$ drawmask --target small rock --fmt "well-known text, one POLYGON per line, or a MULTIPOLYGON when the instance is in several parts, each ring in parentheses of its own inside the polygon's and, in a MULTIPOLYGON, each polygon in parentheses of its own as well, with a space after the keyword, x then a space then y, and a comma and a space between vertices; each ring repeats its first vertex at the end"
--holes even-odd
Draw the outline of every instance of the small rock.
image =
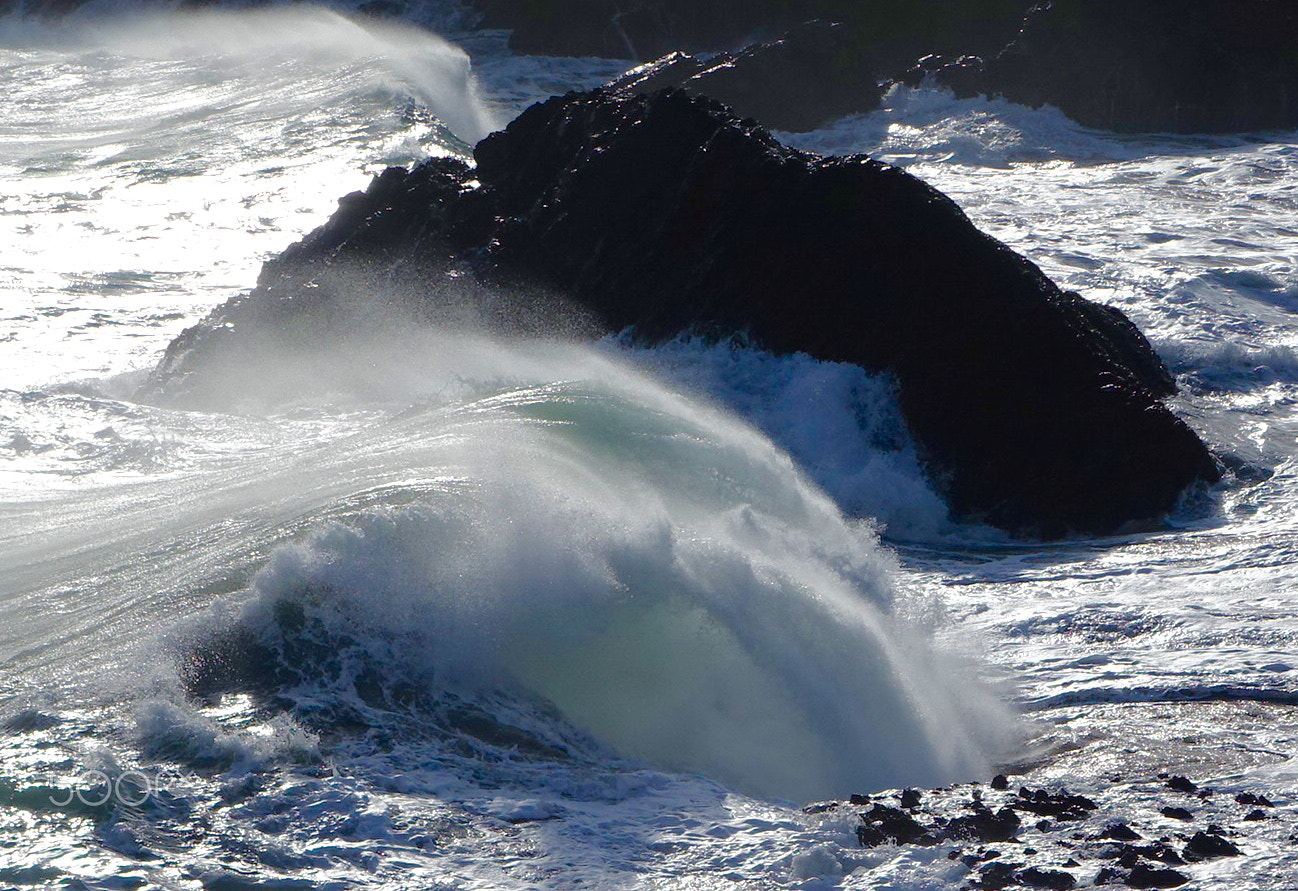
POLYGON ((1102 839, 1111 839, 1121 841, 1133 841, 1141 839, 1143 837, 1123 821, 1119 820, 1109 823, 1098 837, 1102 839))
POLYGON ((985 842, 1003 842, 1012 840, 1017 836, 1021 826, 1020 818, 1008 806, 994 813, 984 806, 979 806, 971 814, 952 819, 943 830, 942 835, 948 838, 970 838, 985 842))
POLYGON ((978 886, 986 891, 997 891, 1015 883, 1015 871, 1023 865, 1007 862, 995 862, 983 867, 979 873, 978 886))
POLYGON ((1269 815, 1264 810, 1258 809, 1254 809, 1244 816, 1243 821, 1260 821, 1269 819, 1269 815))
POLYGON ((871 799, 868 795, 864 795, 857 793, 852 793, 849 798, 849 804, 855 806, 863 806, 871 803, 871 799))
POLYGON ((903 810, 876 803, 868 812, 860 814, 865 825, 858 828, 858 840, 863 847, 874 847, 886 843, 907 844, 914 843, 930 845, 936 842, 935 838, 927 832, 924 826, 903 810))
POLYGON ((1150 844, 1138 846, 1132 846, 1134 850, 1142 856, 1151 860, 1160 861, 1166 864, 1180 865, 1186 863, 1180 854, 1168 844, 1161 842, 1155 842, 1150 844))
POLYGON ((1170 818, 1185 821, 1191 821, 1195 818, 1190 811, 1182 807, 1166 806, 1160 809, 1160 813, 1164 816, 1170 818))
POLYGON ((1075 887, 1077 881, 1071 874, 1058 870, 1045 869, 1033 866, 1018 872, 1015 877, 1023 884, 1031 887, 1051 889, 1051 891, 1069 891, 1075 887))
POLYGON ((1125 882, 1129 887, 1141 889, 1160 888, 1173 888, 1178 887, 1188 882, 1188 877, 1176 870, 1155 868, 1142 864, 1136 864, 1127 876, 1125 882))
POLYGON ((1127 877, 1127 873, 1111 867, 1103 867, 1098 873, 1094 881, 1094 885, 1100 885, 1120 883, 1125 883, 1127 877))
POLYGON ((990 786, 993 790, 1002 791, 1007 789, 1009 784, 1007 776, 1003 774, 999 774, 991 780, 990 786))
POLYGON ((1012 806, 1044 816, 1053 817, 1060 820, 1079 820, 1085 818, 1086 812, 1096 810, 1098 806, 1093 800, 1079 795, 1073 795, 1065 790, 1054 793, 1041 789, 1033 790, 1023 787, 1019 790, 1018 799, 1012 806))
POLYGON ((1242 853, 1238 847, 1228 840, 1217 835, 1201 831, 1196 833, 1186 845, 1183 856, 1188 862, 1193 862, 1224 857, 1238 856, 1242 853))
POLYGON ((991 850, 981 849, 976 853, 966 854, 959 859, 968 867, 972 868, 980 863, 988 862, 997 858, 1001 855, 999 850, 991 850))
POLYGON ((1131 845, 1124 844, 1112 849, 1107 849, 1103 855, 1107 859, 1116 859, 1122 867, 1129 869, 1136 865, 1141 859, 1141 854, 1131 845))
POLYGON ((1269 808, 1274 807, 1273 803, 1263 795, 1245 792, 1235 795, 1235 801, 1241 805, 1261 807, 1269 808))
POLYGON ((921 793, 915 789, 906 789, 901 793, 900 800, 900 804, 902 808, 910 809, 918 807, 922 799, 921 793))
POLYGON ((1188 794, 1192 794, 1198 791, 1198 786, 1187 778, 1179 775, 1175 775, 1168 779, 1166 784, 1168 788, 1188 794))

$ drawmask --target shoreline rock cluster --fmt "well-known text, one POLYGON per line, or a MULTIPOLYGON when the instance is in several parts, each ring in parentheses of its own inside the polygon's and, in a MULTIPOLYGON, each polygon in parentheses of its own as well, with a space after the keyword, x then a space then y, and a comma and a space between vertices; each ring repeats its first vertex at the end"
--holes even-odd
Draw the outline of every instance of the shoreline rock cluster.
POLYGON ((1034 888, 1064 891, 1082 887, 1177 888, 1195 881, 1196 865, 1248 854, 1252 826, 1290 832, 1289 840, 1294 842, 1292 813, 1257 792, 1219 793, 1180 776, 1161 775, 1157 778, 1115 784, 1106 803, 1059 788, 1011 788, 1006 776, 998 776, 988 785, 973 783, 925 791, 912 789, 853 796, 846 802, 822 802, 803 809, 809 815, 830 818, 854 811, 859 817, 857 840, 862 848, 946 848, 946 858, 966 866, 969 891, 997 891, 1008 888, 1034 888))

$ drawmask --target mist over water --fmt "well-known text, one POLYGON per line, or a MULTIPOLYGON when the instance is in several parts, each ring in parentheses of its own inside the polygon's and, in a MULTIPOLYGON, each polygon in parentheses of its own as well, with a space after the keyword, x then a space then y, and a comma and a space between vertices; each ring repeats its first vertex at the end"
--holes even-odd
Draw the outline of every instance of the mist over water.
POLYGON ((7 98, 0 124, 0 238, 10 248, 0 262, 0 291, 9 348, 0 361, 7 387, 149 367, 161 345, 212 307, 252 285, 260 263, 327 218, 338 199, 388 164, 409 164, 431 153, 462 152, 497 123, 478 97, 465 53, 426 31, 397 23, 353 20, 319 7, 295 6, 239 11, 217 9, 74 17, 60 26, 8 20, 0 30, 7 98))

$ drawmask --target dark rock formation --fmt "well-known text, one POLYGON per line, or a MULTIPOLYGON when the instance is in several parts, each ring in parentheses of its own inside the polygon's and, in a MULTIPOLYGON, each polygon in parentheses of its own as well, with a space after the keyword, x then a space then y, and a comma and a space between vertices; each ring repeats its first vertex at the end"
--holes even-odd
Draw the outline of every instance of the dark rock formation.
POLYGON ((738 115, 754 118, 770 129, 794 131, 809 131, 847 114, 860 113, 878 107, 884 91, 876 76, 874 61, 864 54, 844 26, 816 21, 798 26, 777 40, 752 46, 734 54, 724 53, 706 60, 677 52, 630 72, 609 85, 610 91, 622 96, 647 95, 668 87, 680 87, 692 95, 705 95, 729 105, 738 115))
POLYGON ((1040 789, 1032 790, 1024 787, 1019 790, 1017 799, 1012 806, 1042 816, 1047 816, 1066 821, 1084 819, 1089 812, 1097 808, 1096 802, 1084 796, 1075 795, 1063 790, 1056 792, 1040 789))
POLYGON ((1005 807, 994 813, 984 805, 979 804, 971 808, 970 813, 953 818, 944 827, 943 835, 950 838, 961 839, 971 839, 983 842, 1005 842, 1017 838, 1021 825, 1021 820, 1011 808, 1005 807))
POLYGON ((622 0, 473 0, 485 27, 512 29, 510 45, 517 52, 557 55, 592 55, 648 61, 673 51, 729 51, 755 40, 769 39, 802 22, 816 18, 843 23, 862 52, 893 69, 927 53, 968 53, 987 56, 1004 47, 1013 37, 1030 0, 884 0, 622 0))
POLYGON ((938 77, 961 95, 1000 94, 1013 101, 1033 106, 1052 104, 1083 125, 1120 131, 1220 132, 1298 127, 1298 6, 1287 0, 1186 0, 1174 4, 1153 0, 1054 0, 1036 5, 1027 15, 1021 35, 1006 49, 988 60, 985 66, 971 62, 944 69, 938 77))
MULTIPOLYGON (((896 793, 884 792, 853 805, 833 804, 815 811, 823 815, 842 808, 872 805, 869 809, 856 811, 862 823, 858 836, 862 846, 908 845, 944 850, 946 859, 967 869, 961 887, 978 889, 1039 888, 1066 890, 1076 887, 1176 888, 1188 884, 1192 878, 1178 868, 1197 861, 1240 855, 1239 847, 1222 836, 1228 832, 1213 822, 1187 840, 1185 859, 1166 840, 1135 845, 1108 839, 1106 830, 1118 825, 1126 827, 1139 826, 1148 837, 1158 834, 1165 827, 1157 813, 1161 783, 1152 779, 1114 785, 1103 783, 1089 791, 1095 799, 1059 792, 1038 791, 1032 799, 1081 800, 1097 805, 1093 808, 1078 807, 1080 822, 1024 824, 1012 839, 989 846, 949 830, 963 820, 998 809, 1001 814, 1022 806, 1023 796, 1006 790, 987 791, 975 783, 930 790, 923 797, 921 806, 907 814, 874 801, 896 799, 896 793), (905 832, 882 833, 877 828, 896 819, 905 832)), ((1234 803, 1221 800, 1205 804, 1216 819, 1236 820, 1234 803)), ((1275 819, 1293 820, 1293 807, 1284 804, 1275 819)), ((1276 834, 1259 833, 1258 842, 1275 844, 1276 834)), ((1202 887, 1211 887, 1212 872, 1198 875, 1202 887)), ((1243 824, 1243 829, 1228 833, 1239 838, 1258 824, 1243 824)))
POLYGON ((1136 864, 1125 877, 1125 884, 1132 888, 1145 889, 1160 888, 1160 889, 1180 887, 1190 881, 1186 875, 1174 869, 1152 867, 1145 864, 1136 864))
POLYGON ((936 837, 928 833, 924 827, 903 810, 876 803, 868 812, 861 814, 862 823, 857 832, 859 843, 865 847, 872 847, 884 844, 910 844, 931 845, 936 843, 936 837))
POLYGON ((1015 878, 1020 884, 1030 887, 1052 889, 1052 891, 1069 891, 1076 886, 1076 879, 1070 874, 1060 870, 1046 869, 1038 867, 1029 867, 1016 873, 1015 878))
POLYGON ((1242 792, 1235 796, 1236 802, 1243 805, 1264 807, 1269 808, 1274 807, 1273 803, 1263 795, 1246 792, 1242 792))
POLYGON ((1211 831, 1217 827, 1210 826, 1208 831, 1197 831, 1184 848, 1183 856, 1186 861, 1193 862, 1218 858, 1239 856, 1241 852, 1237 846, 1216 832, 1211 831))
POLYGON ((1109 839, 1120 841, 1133 841, 1141 839, 1141 836, 1127 824, 1121 821, 1115 821, 1105 827, 1098 838, 1109 839))
MULTIPOLYGON (((462 302, 473 283, 456 264, 468 257, 478 278, 528 294, 562 294, 589 313, 603 331, 633 326, 645 340, 668 338, 687 328, 724 335, 742 331, 775 353, 800 352, 893 375, 906 421, 955 512, 1023 533, 1107 532, 1132 519, 1155 517, 1172 507, 1187 484, 1217 478, 1216 466, 1200 440, 1160 403, 1173 384, 1147 342, 1121 313, 1059 290, 1033 264, 977 230, 951 200, 900 170, 862 157, 823 159, 790 150, 718 105, 677 91, 630 99, 595 91, 541 102, 477 146, 477 170, 451 160, 432 160, 411 171, 389 170, 363 194, 347 197, 333 221, 267 266, 252 297, 234 303, 172 345, 152 385, 197 392, 183 377, 210 359, 216 342, 258 325, 302 325, 293 318, 375 313, 356 293, 408 294, 415 305, 462 302)), ((487 300, 501 322, 512 322, 532 306, 491 293, 487 300)))

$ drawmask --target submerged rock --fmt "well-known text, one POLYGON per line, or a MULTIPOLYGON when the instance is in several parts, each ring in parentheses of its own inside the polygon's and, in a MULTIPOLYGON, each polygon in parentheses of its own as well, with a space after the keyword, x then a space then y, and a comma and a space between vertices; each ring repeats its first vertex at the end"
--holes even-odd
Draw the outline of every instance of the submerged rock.
POLYGON ((1153 0, 1054 0, 1032 7, 1015 42, 982 64, 968 61, 940 70, 938 77, 962 95, 995 94, 1029 106, 1052 104, 1083 125, 1120 131, 1171 132, 1221 132, 1298 127, 1298 7, 1287 0, 1185 0, 1174 4, 1153 0))
POLYGON ((863 157, 821 158, 790 149, 714 102, 675 91, 634 98, 594 90, 541 102, 477 146, 477 169, 446 158, 383 173, 365 193, 346 197, 331 222, 267 265, 251 298, 233 302, 173 344, 150 385, 203 397, 200 367, 219 358, 221 340, 264 337, 267 349, 309 338, 311 326, 376 312, 375 291, 414 314, 458 312, 485 323, 525 329, 572 305, 599 331, 633 328, 647 342, 694 330, 725 337, 740 331, 776 353, 800 352, 893 375, 906 422, 955 513, 1025 534, 1102 533, 1170 510, 1188 484, 1217 479, 1216 464, 1194 433, 1159 401, 1174 385, 1147 341, 1122 313, 1060 290, 1035 265, 977 229, 948 197, 899 169, 863 157))

